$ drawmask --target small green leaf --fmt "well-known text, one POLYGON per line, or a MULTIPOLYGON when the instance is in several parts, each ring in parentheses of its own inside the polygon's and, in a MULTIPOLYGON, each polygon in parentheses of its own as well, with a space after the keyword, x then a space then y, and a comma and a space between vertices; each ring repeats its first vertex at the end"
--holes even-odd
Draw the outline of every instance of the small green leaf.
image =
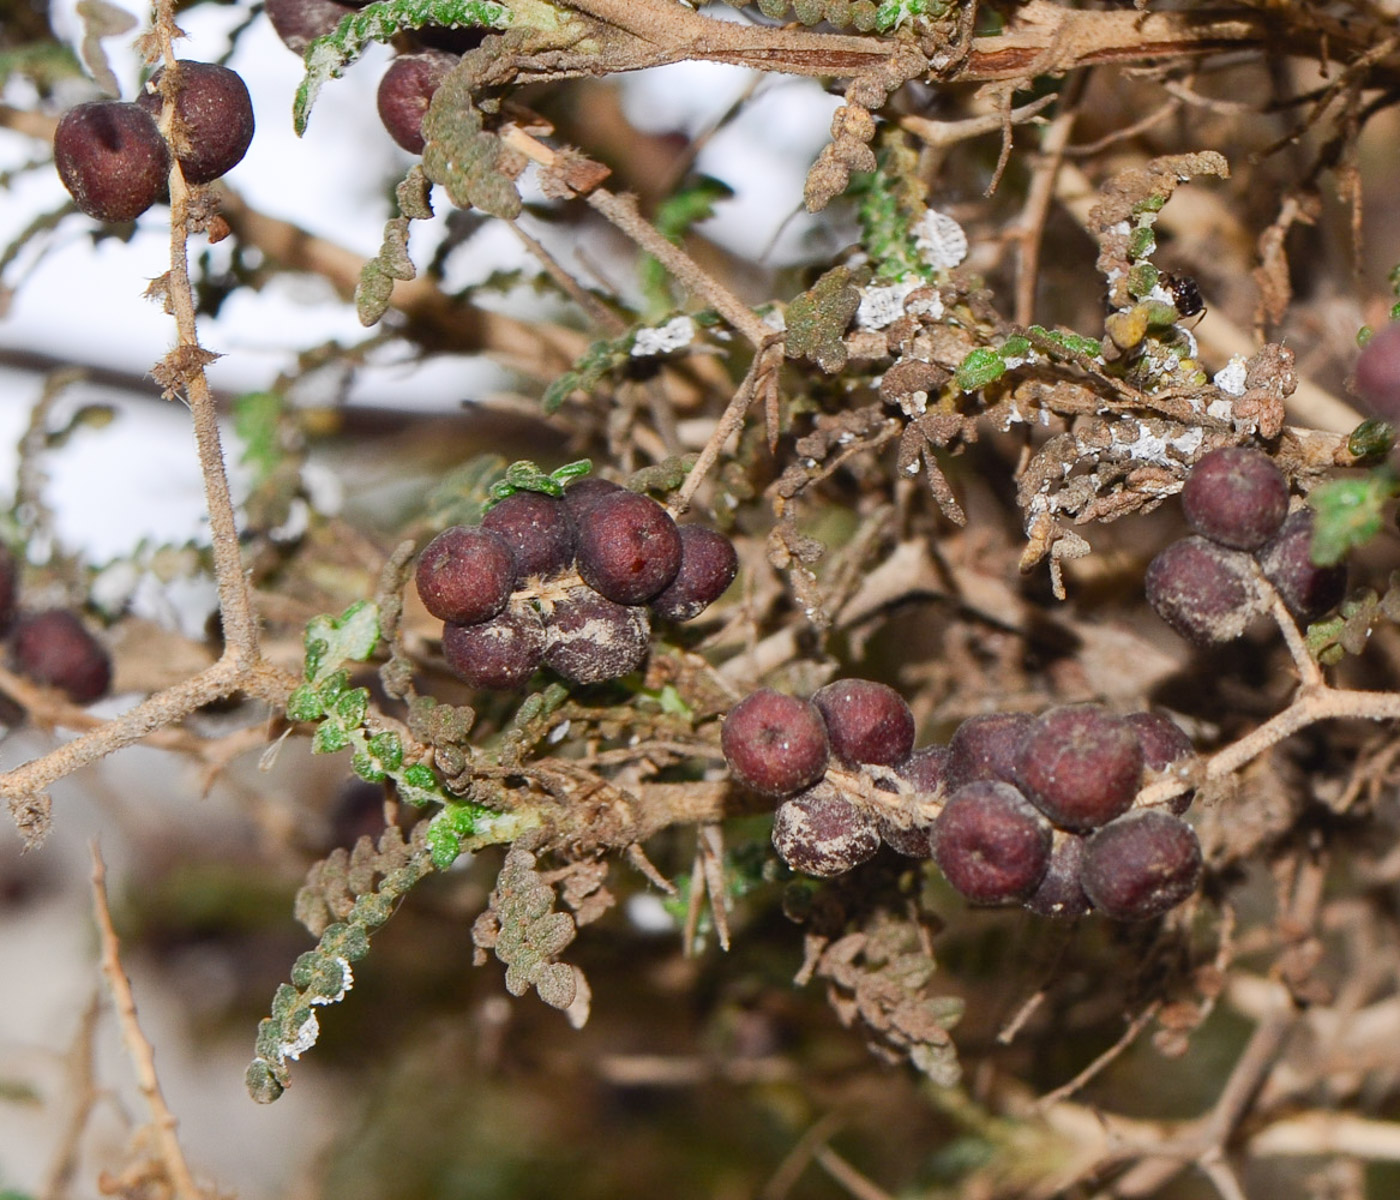
POLYGON ((1142 225, 1133 229, 1129 235, 1127 254, 1130 259, 1143 259, 1152 254, 1156 248, 1155 233, 1150 225, 1142 225))
POLYGON ((1386 422, 1375 417, 1361 422, 1348 437, 1348 452, 1356 459, 1366 461, 1381 461, 1389 454, 1395 443, 1395 430, 1386 422))
POLYGON ((312 747, 312 753, 317 754, 336 753, 346 748, 350 743, 349 736, 339 725, 327 720, 319 726, 313 738, 312 747))
POLYGON ((371 737, 368 744, 370 753, 378 760, 387 771, 397 771, 403 761, 403 746, 398 734, 392 731, 384 731, 371 737))
POLYGON ((396 789, 400 798, 406 802, 417 807, 445 800, 445 794, 434 772, 426 764, 418 763, 408 767, 395 779, 396 789))
POLYGON ((447 870, 460 854, 461 850, 459 838, 448 823, 436 818, 427 830, 426 841, 434 867, 439 870, 447 870))
POLYGON ((983 347, 970 352, 955 371, 954 382, 965 392, 976 391, 1004 375, 1007 369, 1005 359, 994 349, 983 347))
POLYGON ((295 688, 288 699, 286 713, 288 720, 295 722, 306 722, 319 719, 323 714, 324 709, 316 690, 307 683, 295 688))
POLYGON ((352 756, 351 763, 352 771, 360 778, 367 782, 374 783, 383 782, 387 775, 385 771, 376 759, 368 753, 358 752, 352 756))
POLYGON ((1383 525, 1384 506, 1397 492, 1397 477, 1387 470, 1379 469, 1363 477, 1335 480, 1315 488, 1307 500, 1317 513, 1311 548, 1311 558, 1317 566, 1330 566, 1340 562, 1351 549, 1364 545, 1379 533, 1383 525))
POLYGON ((342 726, 348 729, 361 726, 367 717, 369 704, 369 694, 368 689, 361 687, 345 691, 334 703, 334 715, 342 726))
POLYGON ((316 617, 308 624, 305 637, 306 657, 306 676, 312 683, 322 683, 330 673, 337 670, 347 661, 365 661, 371 657, 380 639, 380 620, 378 607, 370 601, 356 601, 338 617, 323 615, 316 617))

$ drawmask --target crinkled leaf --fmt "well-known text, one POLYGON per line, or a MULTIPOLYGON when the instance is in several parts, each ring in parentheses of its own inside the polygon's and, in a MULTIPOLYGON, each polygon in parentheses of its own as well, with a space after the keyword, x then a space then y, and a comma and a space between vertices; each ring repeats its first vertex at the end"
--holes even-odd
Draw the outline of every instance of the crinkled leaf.
POLYGON ((1385 504, 1396 494, 1398 479, 1387 470, 1379 470, 1362 477, 1335 480, 1315 488, 1307 499, 1317 514, 1311 548, 1312 561, 1319 566, 1333 565, 1343 560, 1351 549, 1364 545, 1379 533, 1383 525, 1385 504))

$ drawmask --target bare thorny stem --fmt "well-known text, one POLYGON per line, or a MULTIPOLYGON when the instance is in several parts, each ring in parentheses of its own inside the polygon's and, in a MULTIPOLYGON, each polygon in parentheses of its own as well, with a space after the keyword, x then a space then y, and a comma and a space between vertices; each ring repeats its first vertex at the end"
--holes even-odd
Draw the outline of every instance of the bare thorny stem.
MULTIPOLYGON (((16 818, 33 813, 45 788, 75 771, 180 720, 199 707, 240 690, 280 707, 295 681, 262 659, 250 588, 243 569, 235 515, 225 468, 214 398, 204 371, 188 265, 190 190, 177 159, 172 155, 169 185, 171 208, 170 270, 165 280, 168 303, 176 325, 176 348, 167 359, 189 407, 205 491, 225 648, 219 661, 181 683, 157 693, 103 725, 33 761, 0 776, 0 789, 16 818)), ((168 76, 174 75, 176 27, 172 0, 156 0, 154 32, 168 76)), ((169 141, 174 117, 174 89, 165 92, 159 127, 169 141)), ((44 835, 42 822, 25 829, 31 845, 44 835)))

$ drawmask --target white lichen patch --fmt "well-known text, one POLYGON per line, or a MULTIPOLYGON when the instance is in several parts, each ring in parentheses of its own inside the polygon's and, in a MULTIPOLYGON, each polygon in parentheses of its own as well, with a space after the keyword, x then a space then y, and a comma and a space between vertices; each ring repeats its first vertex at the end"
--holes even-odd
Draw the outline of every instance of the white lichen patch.
POLYGON ((643 328, 637 331, 630 353, 632 357, 647 357, 672 353, 693 343, 696 333, 695 322, 688 316, 682 315, 673 318, 660 326, 643 328))
POLYGON ((856 326, 863 331, 876 331, 886 328, 905 313, 905 300, 910 294, 924 285, 922 281, 906 279, 889 285, 874 285, 860 289, 861 298, 855 317, 856 326))
POLYGON ((952 218, 933 209, 929 209, 913 228, 916 245, 925 262, 935 270, 946 270, 958 266, 966 257, 968 250, 967 236, 959 224, 952 218))
POLYGON ((1130 441, 1122 437, 1127 430, 1122 426, 1115 427, 1113 433, 1116 452, 1134 461, 1162 466, 1178 466, 1184 461, 1189 462, 1204 440, 1204 431, 1199 428, 1193 428, 1174 436, 1168 436, 1165 432, 1155 431, 1146 422, 1138 425, 1135 437, 1130 441))
POLYGON ((294 1039, 279 1045, 278 1054, 283 1059, 297 1060, 304 1053, 313 1047, 319 1036, 319 1024, 316 1014, 311 1013, 299 1028, 294 1039))
MULTIPOLYGON (((1247 371, 1245 355, 1237 355, 1231 357, 1228 363, 1215 374, 1213 381, 1215 387, 1230 396, 1239 397, 1245 395, 1247 371)), ((1225 416, 1227 420, 1230 414, 1227 410, 1225 416)))

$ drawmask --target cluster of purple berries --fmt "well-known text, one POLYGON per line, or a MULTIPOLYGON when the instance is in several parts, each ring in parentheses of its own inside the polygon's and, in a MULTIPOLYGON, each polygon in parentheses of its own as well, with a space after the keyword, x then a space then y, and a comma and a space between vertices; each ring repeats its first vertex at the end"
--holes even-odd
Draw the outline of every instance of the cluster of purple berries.
POLYGON ((1283 474, 1265 453, 1248 447, 1228 447, 1209 452, 1196 463, 1181 490, 1182 511, 1195 534, 1170 544, 1153 559, 1146 572, 1145 587, 1150 606, 1180 635, 1201 646, 1237 639, 1265 608, 1265 595, 1257 583, 1260 573, 1271 584, 1294 617, 1305 623, 1317 620, 1341 602, 1346 592, 1346 565, 1316 566, 1310 556, 1315 514, 1306 505, 1289 513, 1289 486, 1283 474))
POLYGON ((618 678, 639 667, 649 650, 652 616, 679 622, 695 618, 731 585, 739 563, 732 543, 718 531, 699 525, 678 526, 659 503, 603 479, 577 479, 558 497, 536 491, 520 490, 495 504, 477 526, 453 526, 435 537, 422 551, 416 569, 417 591, 430 614, 444 621, 443 650, 450 669, 471 687, 507 690, 523 686, 542 664, 573 683, 586 684, 618 678))
POLYGON ((0 546, 0 635, 8 634, 11 664, 16 671, 37 683, 59 689, 75 704, 89 704, 104 696, 110 687, 112 671, 111 660, 105 648, 89 631, 79 616, 70 610, 57 608, 25 613, 19 611, 19 566, 7 548, 0 546))
MULTIPOLYGON (((172 149, 157 127, 163 101, 158 89, 165 72, 161 67, 135 102, 103 100, 81 104, 68 111, 59 122, 54 139, 55 164, 61 180, 82 213, 106 222, 132 221, 166 196, 172 149)), ((232 70, 217 64, 180 60, 178 66, 173 152, 188 183, 212 183, 243 159, 254 134, 254 118, 250 96, 241 78, 232 70)))
POLYGON ((765 689, 746 698, 727 715, 721 746, 734 779, 753 790, 779 799, 771 838, 780 857, 797 872, 820 877, 838 876, 874 856, 882 842, 906 857, 932 858, 953 888, 977 905, 1020 904, 1044 916, 1081 916, 1095 909, 1117 920, 1143 920, 1163 914, 1193 894, 1202 874, 1202 855, 1195 833, 1182 817, 1191 800, 1188 792, 1162 807, 1134 807, 1143 783, 1182 766, 1194 753, 1190 741, 1173 722, 1155 713, 1118 717, 1093 704, 1056 707, 1040 715, 997 713, 968 718, 956 729, 948 745, 914 749, 914 715, 896 691, 876 682, 851 678, 830 684, 806 700, 765 689))

